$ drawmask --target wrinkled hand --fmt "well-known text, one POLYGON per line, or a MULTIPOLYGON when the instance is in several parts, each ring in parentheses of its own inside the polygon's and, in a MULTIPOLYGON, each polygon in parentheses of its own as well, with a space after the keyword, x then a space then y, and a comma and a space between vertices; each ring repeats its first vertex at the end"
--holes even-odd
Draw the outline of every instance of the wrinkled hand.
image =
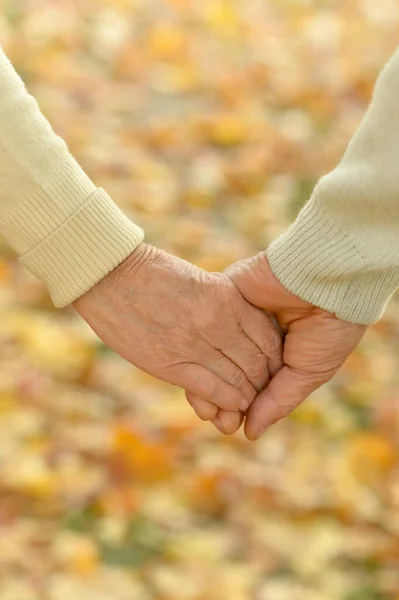
MULTIPOLYGON (((288 292, 273 275, 265 251, 256 256, 236 263, 228 268, 225 272, 236 285, 243 297, 254 305, 274 313, 285 335, 283 358, 284 366, 255 400, 248 411, 245 426, 245 433, 249 440, 256 440, 268 427, 289 414, 305 400, 309 394, 331 379, 360 341, 367 327, 340 320, 331 313, 313 306, 288 292)), ((219 409, 218 414, 220 430, 226 432, 226 423, 230 424, 235 416, 219 409)), ((230 428, 228 432, 233 433, 234 429, 230 428)))
POLYGON ((211 420, 217 413, 218 407, 236 412, 235 417, 241 420, 241 415, 269 380, 269 373, 274 374, 282 365, 281 337, 265 314, 245 301, 231 280, 224 274, 208 273, 185 261, 142 243, 124 262, 74 303, 75 308, 104 342, 119 354, 136 366, 160 379, 184 388, 191 404, 202 419, 211 420))

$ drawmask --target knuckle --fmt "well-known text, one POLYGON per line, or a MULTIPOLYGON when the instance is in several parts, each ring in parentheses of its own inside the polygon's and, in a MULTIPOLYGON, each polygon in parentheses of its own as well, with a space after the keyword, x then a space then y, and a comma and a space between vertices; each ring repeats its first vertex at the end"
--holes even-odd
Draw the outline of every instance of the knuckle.
POLYGON ((198 370, 197 365, 193 364, 186 365, 185 381, 186 397, 190 405, 193 399, 200 398, 207 401, 212 398, 217 390, 218 379, 209 371, 207 369, 203 370, 198 370))
POLYGON ((270 393, 270 398, 280 414, 281 418, 284 418, 288 416, 295 410, 296 406, 296 404, 287 402, 283 402, 278 399, 274 393, 270 393))
POLYGON ((273 356, 279 356, 282 352, 282 339, 280 334, 273 328, 273 330, 271 331, 269 336, 267 342, 268 353, 272 355, 273 356))
POLYGON ((251 379, 255 379, 257 380, 261 379, 263 380, 268 373, 268 361, 266 356, 260 353, 253 356, 250 361, 250 367, 248 370, 248 375, 251 379))
POLYGON ((198 395, 203 398, 207 400, 211 399, 215 394, 216 390, 215 381, 212 379, 214 378, 206 377, 200 381, 198 386, 199 388, 198 395))
POLYGON ((237 369, 236 369, 229 379, 228 383, 229 383, 233 386, 238 389, 240 389, 244 387, 247 381, 247 379, 245 375, 241 370, 237 369))
POLYGON ((331 368, 327 365, 326 367, 315 370, 292 368, 292 370, 301 383, 303 389, 307 394, 311 393, 321 386, 328 382, 332 378, 335 373, 336 369, 331 368))

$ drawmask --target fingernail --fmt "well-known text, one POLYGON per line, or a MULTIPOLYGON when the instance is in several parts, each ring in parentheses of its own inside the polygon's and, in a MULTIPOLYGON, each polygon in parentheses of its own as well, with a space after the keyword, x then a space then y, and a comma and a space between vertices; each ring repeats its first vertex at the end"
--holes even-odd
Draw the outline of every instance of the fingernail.
POLYGON ((220 420, 218 416, 216 416, 212 419, 212 423, 224 434, 225 434, 225 432, 220 420))
POLYGON ((267 430, 268 428, 268 426, 263 426, 265 427, 260 428, 257 432, 255 436, 254 441, 258 440, 267 430))

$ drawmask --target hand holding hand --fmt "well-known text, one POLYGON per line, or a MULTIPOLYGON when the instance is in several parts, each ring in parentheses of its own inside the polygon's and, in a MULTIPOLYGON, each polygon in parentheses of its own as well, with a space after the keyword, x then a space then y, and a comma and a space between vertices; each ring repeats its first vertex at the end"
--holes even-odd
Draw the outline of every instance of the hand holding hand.
MULTIPOLYGON (((257 439, 268 427, 289 414, 305 400, 309 394, 331 379, 360 341, 366 330, 366 326, 356 324, 340 320, 333 314, 313 306, 290 293, 279 282, 273 274, 267 259, 266 251, 256 256, 236 263, 228 268, 225 272, 235 284, 245 299, 252 304, 274 313, 285 335, 283 356, 284 366, 257 397, 248 411, 245 426, 246 436, 252 440, 257 439)), ((220 410, 218 416, 221 421, 230 417, 220 410)))
POLYGON ((241 422, 242 411, 246 410, 257 394, 269 382, 269 372, 274 375, 282 366, 281 337, 265 314, 245 301, 232 281, 224 274, 208 273, 185 261, 142 243, 124 262, 74 303, 75 308, 105 343, 133 364, 152 375, 185 389, 190 402, 200 418, 207 420, 214 418, 219 408, 235 412, 235 418, 241 422))

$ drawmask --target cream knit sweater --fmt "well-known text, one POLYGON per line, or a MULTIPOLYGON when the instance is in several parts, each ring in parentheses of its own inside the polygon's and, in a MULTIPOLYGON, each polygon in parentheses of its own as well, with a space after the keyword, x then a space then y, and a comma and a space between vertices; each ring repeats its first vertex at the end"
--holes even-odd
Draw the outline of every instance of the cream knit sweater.
POLYGON ((311 198, 288 231, 269 247, 268 256, 272 270, 285 288, 311 303, 334 313, 342 319, 363 324, 369 324, 379 319, 389 298, 399 286, 399 48, 382 71, 375 88, 371 104, 359 128, 353 137, 340 163, 336 169, 319 181, 311 198))
MULTIPOLYGON (((380 75, 370 108, 338 167, 319 182, 311 199, 288 231, 271 245, 268 254, 273 272, 286 288, 305 300, 335 313, 342 319, 360 323, 371 323, 379 318, 388 299, 399 285, 399 50, 380 75)), ((125 259, 143 239, 143 231, 127 219, 102 189, 96 188, 69 153, 65 143, 54 133, 5 55, 0 51, 0 231, 20 256, 23 264, 45 283, 56 306, 65 306, 80 296, 125 259)))
POLYGON ((143 239, 143 232, 126 217, 103 190, 96 187, 71 156, 64 141, 54 133, 48 122, 41 113, 36 101, 27 92, 22 81, 0 48, 0 230, 8 242, 21 257, 21 262, 47 286, 54 304, 59 307, 66 306, 85 292, 125 259, 143 239))

